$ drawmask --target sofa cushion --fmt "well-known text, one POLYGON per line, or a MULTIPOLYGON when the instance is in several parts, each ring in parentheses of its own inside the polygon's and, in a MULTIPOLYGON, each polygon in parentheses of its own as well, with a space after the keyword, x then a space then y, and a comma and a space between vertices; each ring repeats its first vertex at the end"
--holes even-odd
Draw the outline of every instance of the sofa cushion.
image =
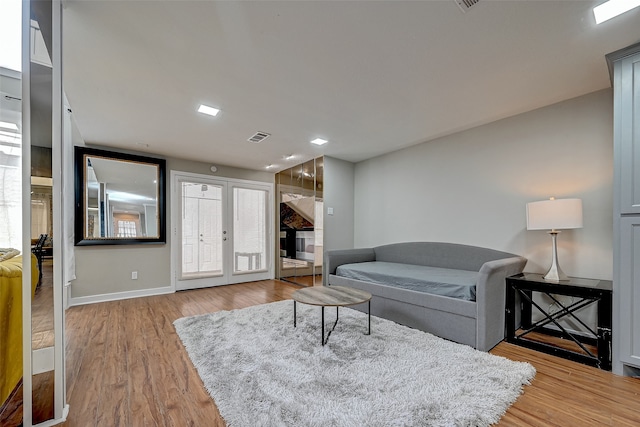
POLYGON ((477 272, 408 264, 394 263, 376 261, 340 265, 336 270, 336 274, 343 277, 421 292, 439 295, 471 301, 475 301, 477 272))
POLYGON ((409 242, 405 243, 398 243, 374 247, 376 261, 403 263, 404 264, 425 265, 434 267, 473 271, 478 271, 485 262, 516 256, 509 253, 478 247, 459 244, 435 242, 409 242))

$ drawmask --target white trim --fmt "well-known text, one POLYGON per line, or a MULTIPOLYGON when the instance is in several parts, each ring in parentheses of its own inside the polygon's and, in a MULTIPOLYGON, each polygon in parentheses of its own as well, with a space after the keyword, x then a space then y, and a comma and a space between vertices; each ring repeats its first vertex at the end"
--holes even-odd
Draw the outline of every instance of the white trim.
POLYGON ((49 347, 33 350, 32 361, 33 359, 33 376, 41 373, 48 372, 54 370, 54 361, 55 355, 53 346, 49 347))
POLYGON ((120 300, 166 294, 174 293, 176 291, 170 286, 163 287, 138 290, 128 291, 80 297, 70 297, 70 306, 76 306, 97 303, 120 300))
MULTIPOLYGON (((19 80, 23 79, 22 78, 22 73, 18 71, 9 68, 1 67, 0 68, 0 75, 7 77, 12 78, 19 80)), ((24 54, 24 49, 23 52, 24 54)))
POLYGON ((174 293, 176 290, 176 283, 177 267, 175 263, 178 256, 178 251, 179 245, 174 241, 178 238, 177 233, 178 224, 175 218, 176 213, 176 204, 173 199, 175 194, 178 177, 183 174, 183 172, 172 170, 170 170, 169 196, 170 204, 169 208, 170 212, 169 219, 166 224, 169 233, 168 240, 170 243, 170 287, 174 293))
POLYGON ((64 287, 63 290, 63 301, 65 313, 70 306, 70 298, 71 292, 70 294, 69 287, 71 286, 71 282, 67 282, 64 287))
MULTIPOLYGON (((62 9, 61 0, 52 0, 52 53, 51 57, 52 67, 52 145, 53 213, 53 235, 63 237, 63 180, 62 171, 63 167, 64 117, 63 111, 62 50, 62 9)), ((53 243, 53 255, 54 259, 53 278, 54 339, 54 409, 53 418, 58 419, 62 418, 63 409, 66 404, 65 345, 64 335, 65 331, 65 316, 63 298, 63 274, 66 254, 62 251, 64 238, 54 238, 53 243)))
POLYGON ((62 414, 61 418, 48 420, 36 425, 35 427, 48 427, 57 425, 62 423, 66 421, 69 413, 69 405, 67 404, 66 403, 62 409, 62 414))
MULTIPOLYGON (((31 220, 30 207, 31 143, 31 122, 30 105, 31 92, 30 88, 31 78, 29 57, 30 53, 30 29, 31 1, 22 0, 22 96, 22 188, 22 253, 29 256, 23 256, 22 295, 31 297, 31 267, 30 228, 31 220)), ((33 403, 32 372, 32 333, 31 298, 22 297, 22 326, 23 336, 22 340, 23 374, 23 427, 31 427, 33 419, 32 414, 33 403)))

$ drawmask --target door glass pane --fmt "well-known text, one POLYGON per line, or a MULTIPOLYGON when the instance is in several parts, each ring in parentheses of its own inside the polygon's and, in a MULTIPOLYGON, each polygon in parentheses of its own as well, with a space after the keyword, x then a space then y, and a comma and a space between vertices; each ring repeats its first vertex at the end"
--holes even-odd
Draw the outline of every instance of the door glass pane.
POLYGON ((233 188, 233 223, 234 237, 233 241, 234 253, 234 272, 241 272, 262 270, 266 269, 267 226, 266 221, 266 191, 243 188, 233 188))
POLYGON ((214 185, 188 182, 182 182, 183 211, 182 216, 182 277, 201 277, 221 275, 223 271, 222 240, 223 236, 222 223, 222 187, 214 185))

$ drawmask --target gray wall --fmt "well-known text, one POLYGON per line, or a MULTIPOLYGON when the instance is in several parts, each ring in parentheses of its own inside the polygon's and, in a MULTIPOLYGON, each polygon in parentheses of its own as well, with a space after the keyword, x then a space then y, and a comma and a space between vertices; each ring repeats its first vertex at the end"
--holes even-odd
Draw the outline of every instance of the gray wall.
MULTIPOLYGON (((167 179, 166 183, 167 193, 166 204, 167 226, 167 244, 161 245, 90 246, 75 247, 76 277, 71 286, 71 297, 74 298, 166 287, 171 285, 170 269, 171 263, 171 232, 173 223, 171 217, 170 171, 175 170, 224 177, 274 183, 274 173, 249 170, 217 165, 218 170, 214 175, 210 170, 211 163, 202 163, 167 157, 167 179), (131 271, 138 271, 138 280, 131 280, 131 271)), ((149 153, 136 153, 149 156, 149 153)))
POLYGON ((354 247, 354 182, 355 164, 326 156, 324 156, 324 187, 323 191, 324 209, 324 251, 338 249, 348 249, 354 247), (327 214, 329 208, 333 208, 333 215, 327 214))
MULTIPOLYGON (((550 237, 543 231, 526 231, 525 203, 550 197, 582 197, 584 206, 584 229, 563 231, 559 237, 559 263, 568 275, 610 279, 612 270, 612 92, 607 89, 415 146, 356 164, 325 156, 324 201, 324 250, 373 246, 392 242, 426 240, 472 244, 521 254, 529 259, 526 271, 544 271, 550 263, 550 237), (328 207, 333 207, 334 215, 327 215, 328 207)), ((171 218, 168 217, 167 245, 156 246, 76 247, 76 279, 72 284, 72 298, 170 286, 170 258, 171 218), (131 280, 131 271, 138 271, 138 281, 131 280)), ((272 173, 218 166, 217 176, 268 182, 274 182, 272 173)), ((168 158, 167 169, 212 175, 209 164, 168 158)), ((167 216, 171 199, 168 193, 167 216)))
POLYGON ((558 238, 559 262, 565 273, 573 276, 604 279, 612 279, 612 104, 612 91, 607 89, 428 142, 355 164, 355 247, 366 247, 401 241, 441 241, 477 245, 517 253, 529 258, 525 271, 544 272, 550 264, 551 238, 543 231, 526 231, 525 203, 550 198, 578 197, 583 200, 584 229, 562 231, 558 238))

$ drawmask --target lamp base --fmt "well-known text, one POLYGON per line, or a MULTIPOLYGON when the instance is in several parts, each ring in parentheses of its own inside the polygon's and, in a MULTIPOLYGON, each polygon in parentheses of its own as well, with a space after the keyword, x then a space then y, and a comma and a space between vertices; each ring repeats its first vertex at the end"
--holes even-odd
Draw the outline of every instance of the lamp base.
POLYGON ((546 280, 559 282, 560 281, 568 281, 569 277, 562 271, 558 263, 557 252, 557 234, 561 231, 552 230, 548 232, 552 238, 552 263, 547 273, 542 277, 546 280))
POLYGON ((568 281, 570 280, 568 276, 556 265, 552 265, 549 270, 543 277, 543 279, 550 281, 568 281))

